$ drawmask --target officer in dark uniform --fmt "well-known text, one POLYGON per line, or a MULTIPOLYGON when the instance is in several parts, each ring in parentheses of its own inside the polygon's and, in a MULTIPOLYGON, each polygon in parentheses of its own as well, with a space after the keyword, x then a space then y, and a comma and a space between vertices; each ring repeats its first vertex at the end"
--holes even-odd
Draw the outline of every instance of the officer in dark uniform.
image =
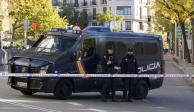
MULTIPOLYGON (((136 58, 134 56, 134 52, 133 48, 129 48, 128 51, 127 55, 123 58, 122 57, 122 61, 120 65, 121 67, 121 73, 124 74, 137 74, 138 72, 138 67, 136 58)), ((128 97, 127 101, 133 102, 132 101, 133 90, 135 78, 134 77, 130 77, 128 78, 123 78, 124 89, 123 92, 123 99, 125 100, 127 96, 127 91, 128 89, 128 97), (128 88, 127 89, 127 84, 128 84, 128 88)))
MULTIPOLYGON (((113 47, 112 49, 111 47, 107 49, 106 53, 103 57, 102 65, 103 69, 102 67, 103 71, 103 74, 113 74, 115 73, 115 69, 114 68, 117 64, 117 60, 115 55, 114 54, 113 47)), ((116 101, 115 98, 115 91, 114 82, 114 78, 112 77, 108 78, 104 78, 102 93, 102 101, 106 101, 107 93, 109 92, 108 90, 111 90, 112 96, 111 94, 112 100, 112 101, 116 101), (111 87, 110 89, 108 88, 109 82, 111 87)))

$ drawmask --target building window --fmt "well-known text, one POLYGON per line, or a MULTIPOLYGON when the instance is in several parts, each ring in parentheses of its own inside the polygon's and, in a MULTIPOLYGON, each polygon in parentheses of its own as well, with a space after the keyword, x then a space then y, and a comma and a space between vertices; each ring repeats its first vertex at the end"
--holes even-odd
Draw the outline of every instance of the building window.
POLYGON ((131 21, 127 21, 125 22, 126 26, 126 30, 132 30, 132 22, 131 21))
POLYGON ((131 6, 117 6, 117 14, 120 15, 132 15, 131 6))
POLYGON ((140 19, 142 19, 142 8, 140 8, 140 19))
POLYGON ((93 19, 96 19, 96 8, 93 8, 93 19))
POLYGON ((103 12, 107 12, 107 7, 103 7, 103 12))
POLYGON ((144 30, 144 27, 143 22, 139 22, 139 28, 140 30, 144 30))

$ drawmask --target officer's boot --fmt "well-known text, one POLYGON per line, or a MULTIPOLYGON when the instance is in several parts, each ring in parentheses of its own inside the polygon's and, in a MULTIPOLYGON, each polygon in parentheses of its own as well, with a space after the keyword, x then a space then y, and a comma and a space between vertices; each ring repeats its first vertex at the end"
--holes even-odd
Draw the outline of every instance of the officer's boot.
POLYGON ((103 102, 107 102, 107 98, 105 93, 102 93, 101 99, 103 102))
POLYGON ((129 90, 128 97, 127 101, 129 102, 133 102, 132 99, 132 92, 130 91, 129 90))
POLYGON ((117 97, 115 95, 115 91, 112 91, 112 101, 115 102, 117 101, 115 97, 117 97))
POLYGON ((123 96, 122 101, 127 101, 127 91, 125 89, 123 92, 123 96))

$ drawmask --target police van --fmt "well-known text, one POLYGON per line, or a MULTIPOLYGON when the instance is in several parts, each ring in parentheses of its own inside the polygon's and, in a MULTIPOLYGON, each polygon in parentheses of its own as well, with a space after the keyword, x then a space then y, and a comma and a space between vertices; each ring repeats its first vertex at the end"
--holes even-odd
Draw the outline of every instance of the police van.
MULTIPOLYGON (((114 50, 119 62, 121 62, 121 59, 126 55, 128 47, 133 47, 135 52, 135 57, 137 58, 138 66, 138 74, 163 74, 164 72, 163 45, 162 41, 162 37, 158 35, 139 33, 115 33, 111 32, 97 33, 88 33, 78 34, 54 32, 48 32, 43 34, 42 34, 35 44, 31 48, 26 50, 15 56, 9 61, 9 73, 31 73, 32 77, 9 77, 8 82, 11 88, 21 91, 24 95, 32 95, 37 92, 54 93, 55 97, 61 99, 66 99, 70 97, 72 93, 83 92, 101 92, 103 84, 104 77, 85 78, 81 77, 33 77, 33 74, 41 73, 44 74, 77 74, 78 76, 81 74, 100 74, 102 70, 101 61, 105 52, 107 48, 112 47, 114 50)), ((148 95, 148 91, 153 89, 160 88, 164 82, 162 77, 153 78, 153 77, 148 78, 144 78, 138 78, 135 83, 134 90, 134 98, 139 99, 144 99, 148 95)), ((122 78, 117 77, 115 80, 115 87, 117 91, 122 91, 123 87, 122 78)))

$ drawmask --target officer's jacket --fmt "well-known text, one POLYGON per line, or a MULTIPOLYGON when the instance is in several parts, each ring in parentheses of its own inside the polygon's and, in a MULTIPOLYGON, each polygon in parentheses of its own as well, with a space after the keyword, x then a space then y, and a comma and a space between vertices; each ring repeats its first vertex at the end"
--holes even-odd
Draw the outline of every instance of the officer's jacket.
POLYGON ((121 69, 121 73, 132 74, 137 74, 138 72, 138 68, 137 61, 133 55, 126 55, 123 59, 122 57, 122 61, 120 65, 121 69))
POLYGON ((118 65, 117 64, 117 60, 116 56, 107 54, 103 56, 102 63, 102 69, 103 73, 108 74, 109 73, 113 73, 114 71, 114 66, 118 65), (113 62, 112 63, 108 65, 107 62, 109 61, 113 62))

